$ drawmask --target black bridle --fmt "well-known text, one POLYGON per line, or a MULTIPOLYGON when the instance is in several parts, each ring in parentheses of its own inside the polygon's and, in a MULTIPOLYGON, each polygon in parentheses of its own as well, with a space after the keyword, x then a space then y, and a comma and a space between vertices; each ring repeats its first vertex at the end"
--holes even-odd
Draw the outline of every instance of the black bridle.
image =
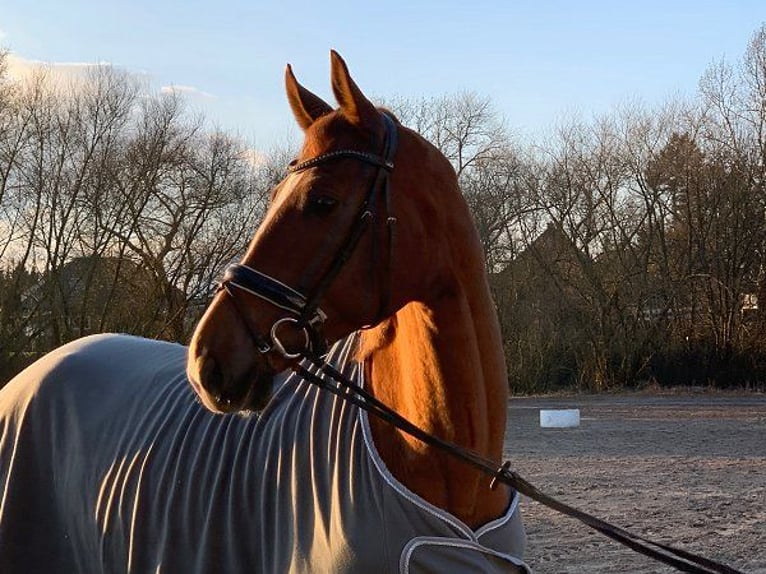
MULTIPOLYGON (((385 137, 381 155, 350 149, 333 150, 302 162, 292 162, 288 168, 290 174, 301 172, 340 159, 351 158, 377 168, 374 179, 344 240, 333 256, 329 265, 314 283, 313 288, 305 295, 271 276, 243 264, 235 264, 228 267, 219 288, 225 290, 237 304, 237 290, 260 298, 290 314, 277 320, 271 327, 268 339, 256 333, 248 323, 248 330, 257 350, 263 354, 275 351, 286 358, 293 359, 300 357, 307 348, 315 352, 322 352, 326 346, 320 330, 327 316, 319 307, 322 299, 353 253, 362 237, 368 229, 378 227, 380 203, 385 211, 385 222, 387 241, 387 252, 382 272, 384 280, 378 282, 379 301, 377 309, 369 326, 375 325, 385 316, 390 303, 390 274, 396 218, 392 215, 389 187, 389 176, 394 167, 393 159, 398 145, 398 132, 395 122, 389 115, 384 113, 385 137), (305 347, 295 351, 287 349, 280 336, 280 331, 284 325, 290 325, 304 336, 305 347)), ((379 272, 376 263, 378 259, 377 233, 373 233, 371 239, 371 262, 373 279, 379 272)))
MULTIPOLYGON (((540 503, 581 522, 633 550, 685 572, 697 574, 743 574, 737 570, 721 563, 637 535, 570 506, 540 491, 510 468, 509 460, 498 468, 497 462, 485 458, 477 453, 428 433, 394 411, 357 385, 321 358, 325 344, 320 332, 327 315, 319 307, 321 300, 356 248, 365 231, 378 222, 379 202, 384 203, 388 244, 388 254, 385 260, 385 282, 379 289, 380 301, 372 326, 385 316, 390 303, 390 276, 395 220, 391 213, 388 175, 394 168, 393 159, 397 146, 397 129, 393 120, 384 113, 386 132, 382 155, 347 149, 332 151, 299 163, 292 163, 289 168, 290 173, 300 172, 341 158, 352 158, 377 168, 375 178, 344 241, 307 296, 271 276, 243 264, 231 265, 226 271, 219 288, 226 291, 234 302, 258 351, 264 354, 276 352, 288 359, 303 359, 314 365, 318 372, 312 372, 299 361, 292 368, 305 380, 365 410, 424 443, 444 451, 492 477, 491 489, 501 482, 540 503), (238 304, 237 292, 243 292, 260 298, 289 313, 272 324, 268 340, 255 332, 238 304), (288 324, 304 333, 304 347, 294 351, 285 348, 279 335, 281 327, 288 324)), ((372 234, 372 265, 377 261, 376 234, 372 234)))

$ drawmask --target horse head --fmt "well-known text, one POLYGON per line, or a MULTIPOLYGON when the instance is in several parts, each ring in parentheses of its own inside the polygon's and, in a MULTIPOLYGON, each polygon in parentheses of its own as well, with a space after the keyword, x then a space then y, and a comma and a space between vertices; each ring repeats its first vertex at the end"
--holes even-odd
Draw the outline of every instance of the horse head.
POLYGON ((289 65, 285 75, 288 100, 305 139, 298 158, 291 163, 286 177, 273 189, 269 208, 241 263, 228 269, 217 294, 193 333, 188 358, 188 377, 205 406, 215 411, 260 410, 270 398, 273 375, 290 367, 307 347, 318 353, 321 347, 362 328, 372 326, 393 315, 407 302, 417 300, 433 286, 448 256, 440 237, 446 233, 443 200, 433 190, 458 189, 455 173, 444 156, 417 134, 399 124, 388 112, 376 108, 353 81, 343 60, 333 51, 331 55, 331 86, 339 106, 336 110, 298 83, 289 65))

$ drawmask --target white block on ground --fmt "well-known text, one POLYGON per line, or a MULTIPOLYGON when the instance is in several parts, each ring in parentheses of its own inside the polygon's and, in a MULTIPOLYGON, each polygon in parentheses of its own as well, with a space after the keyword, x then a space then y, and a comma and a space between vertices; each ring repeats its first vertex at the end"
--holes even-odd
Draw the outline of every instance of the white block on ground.
POLYGON ((540 409, 540 426, 544 428, 567 428, 578 427, 580 423, 580 409, 540 409))

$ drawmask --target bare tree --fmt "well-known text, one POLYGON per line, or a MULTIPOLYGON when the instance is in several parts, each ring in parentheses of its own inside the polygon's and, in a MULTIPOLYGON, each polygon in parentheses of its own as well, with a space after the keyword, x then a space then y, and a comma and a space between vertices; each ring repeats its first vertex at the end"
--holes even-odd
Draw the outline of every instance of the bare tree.
POLYGON ((204 128, 204 119, 186 114, 182 99, 176 95, 154 96, 144 94, 130 77, 109 67, 94 67, 86 83, 68 86, 52 82, 44 70, 25 83, 0 82, 0 277, 3 289, 0 312, 4 320, 0 336, 0 357, 7 364, 13 354, 46 350, 87 332, 117 330, 184 341, 197 311, 211 293, 221 269, 244 250, 263 211, 268 191, 287 164, 284 151, 260 157, 257 163, 242 141, 204 128))
MULTIPOLYGON (((246 150, 241 143, 221 133, 205 133, 198 122, 188 122, 183 112, 182 100, 176 95, 167 95, 158 99, 144 102, 139 114, 136 132, 127 145, 124 161, 116 178, 121 209, 118 226, 107 227, 115 241, 111 250, 134 259, 150 272, 156 283, 148 294, 145 309, 148 313, 136 327, 149 335, 183 340, 188 336, 189 316, 209 295, 214 277, 226 263, 243 250, 261 215, 268 184, 258 177, 259 170, 249 162, 246 150)), ((114 223, 115 219, 104 214, 103 221, 114 223)))
POLYGON ((429 99, 397 99, 387 104, 404 124, 413 128, 434 144, 452 163, 478 228, 488 268, 495 271, 503 267, 513 255, 515 219, 523 212, 523 162, 511 139, 509 130, 489 99, 468 91, 429 99))

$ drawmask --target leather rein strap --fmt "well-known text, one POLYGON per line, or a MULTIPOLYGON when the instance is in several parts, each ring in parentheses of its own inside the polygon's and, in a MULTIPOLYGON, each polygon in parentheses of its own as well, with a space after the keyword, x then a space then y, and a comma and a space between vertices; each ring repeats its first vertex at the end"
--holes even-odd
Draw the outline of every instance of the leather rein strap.
POLYGON ((493 477, 490 488, 494 488, 498 482, 502 482, 524 495, 556 511, 576 519, 593 529, 633 550, 684 572, 696 574, 743 574, 742 572, 718 562, 672 546, 656 542, 628 531, 566 504, 542 492, 510 468, 510 460, 498 467, 497 463, 473 451, 437 437, 423 430, 377 399, 366 390, 358 386, 319 356, 307 351, 303 355, 324 377, 310 371, 299 362, 292 369, 307 381, 351 403, 428 445, 439 449, 493 477))

